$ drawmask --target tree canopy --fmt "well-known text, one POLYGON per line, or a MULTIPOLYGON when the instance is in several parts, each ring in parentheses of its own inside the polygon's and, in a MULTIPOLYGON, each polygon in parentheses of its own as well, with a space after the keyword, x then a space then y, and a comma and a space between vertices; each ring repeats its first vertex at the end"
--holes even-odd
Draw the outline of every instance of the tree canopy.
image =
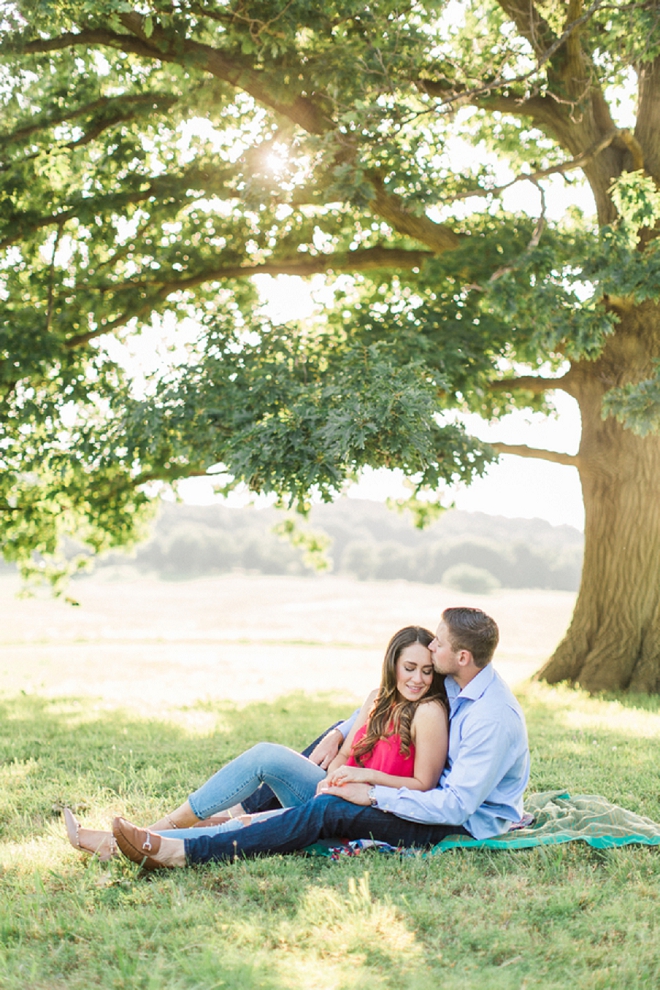
POLYGON ((150 508, 149 484, 215 471, 226 487, 242 483, 303 509, 314 492, 330 500, 364 465, 402 468, 421 497, 436 499, 446 483, 469 481, 502 451, 540 457, 579 468, 587 509, 585 576, 572 630, 549 675, 586 684, 660 689, 660 581, 649 559, 660 535, 649 508, 658 488, 660 254, 656 240, 660 215, 660 3, 491 0, 357 3, 352 0, 235 2, 19 1, 3 5, 2 46, 0 345, 0 513, 5 557, 42 569, 68 533, 94 551, 134 540, 150 508), (470 411, 495 420, 516 407, 548 410, 548 392, 558 387, 578 398, 585 430, 578 455, 480 442, 466 433, 455 413, 470 411), (193 320, 200 329, 187 357, 137 387, 108 344, 160 323, 174 326, 193 320), (310 276, 322 272, 334 291, 317 318, 278 326, 266 318, 252 277, 258 274, 310 276), (633 522, 644 535, 644 565, 625 577, 632 586, 631 646, 623 659, 613 625, 598 647, 603 616, 616 601, 616 569, 635 538, 633 522), (595 201, 595 218, 574 209, 550 220, 547 205, 558 178, 586 177, 595 201), (503 189, 525 181, 538 189, 538 215, 502 206, 503 189), (635 128, 616 125, 615 96, 626 85, 637 94, 635 128), (512 180, 497 179, 508 165, 512 180))

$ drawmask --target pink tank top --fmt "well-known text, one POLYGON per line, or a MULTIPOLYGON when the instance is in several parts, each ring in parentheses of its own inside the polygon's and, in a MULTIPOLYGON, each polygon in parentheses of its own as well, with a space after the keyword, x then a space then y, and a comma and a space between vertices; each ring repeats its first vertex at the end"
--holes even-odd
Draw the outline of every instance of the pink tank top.
MULTIPOLYGON (((363 767, 372 769, 396 776, 409 777, 414 776, 415 745, 410 743, 410 755, 406 757, 400 753, 401 741, 400 735, 396 734, 377 741, 371 753, 362 758, 363 767)), ((354 738, 350 756, 346 762, 346 766, 359 766, 353 755, 354 746, 365 736, 367 728, 366 723, 356 731, 354 738)))

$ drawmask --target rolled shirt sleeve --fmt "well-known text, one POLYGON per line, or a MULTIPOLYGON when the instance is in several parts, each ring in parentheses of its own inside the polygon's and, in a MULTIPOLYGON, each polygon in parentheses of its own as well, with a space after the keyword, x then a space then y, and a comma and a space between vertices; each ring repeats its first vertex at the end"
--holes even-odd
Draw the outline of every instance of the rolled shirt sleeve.
POLYGON ((345 740, 351 730, 360 711, 359 707, 347 720, 337 725, 336 727, 345 740))

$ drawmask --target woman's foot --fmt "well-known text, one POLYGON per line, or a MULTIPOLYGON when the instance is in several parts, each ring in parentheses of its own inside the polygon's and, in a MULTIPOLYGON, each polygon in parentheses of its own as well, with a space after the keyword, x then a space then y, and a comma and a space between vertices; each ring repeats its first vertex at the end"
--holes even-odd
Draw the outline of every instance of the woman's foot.
POLYGON ((186 866, 184 840, 163 837, 149 830, 139 828, 120 817, 116 817, 113 822, 113 834, 120 850, 131 861, 139 864, 144 869, 148 871, 186 866))
POLYGON ((83 828, 79 823, 69 808, 64 808, 64 816, 68 838, 72 846, 77 850, 96 855, 100 862, 105 862, 117 855, 117 844, 112 833, 106 831, 83 828))
POLYGON ((233 819, 234 817, 224 812, 199 821, 193 827, 197 828, 212 827, 225 824, 233 819))
POLYGON ((148 827, 149 831, 160 831, 192 827, 199 824, 199 820, 193 811, 187 800, 184 804, 148 827))

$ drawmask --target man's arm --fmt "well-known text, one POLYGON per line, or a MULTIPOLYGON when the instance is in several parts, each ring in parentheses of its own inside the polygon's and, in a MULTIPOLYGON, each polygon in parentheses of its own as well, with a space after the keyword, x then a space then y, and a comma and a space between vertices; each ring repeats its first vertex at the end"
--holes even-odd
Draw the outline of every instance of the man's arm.
POLYGON ((360 711, 359 707, 347 720, 331 729, 321 740, 308 756, 310 760, 326 770, 329 765, 336 757, 340 747, 349 734, 360 711))

